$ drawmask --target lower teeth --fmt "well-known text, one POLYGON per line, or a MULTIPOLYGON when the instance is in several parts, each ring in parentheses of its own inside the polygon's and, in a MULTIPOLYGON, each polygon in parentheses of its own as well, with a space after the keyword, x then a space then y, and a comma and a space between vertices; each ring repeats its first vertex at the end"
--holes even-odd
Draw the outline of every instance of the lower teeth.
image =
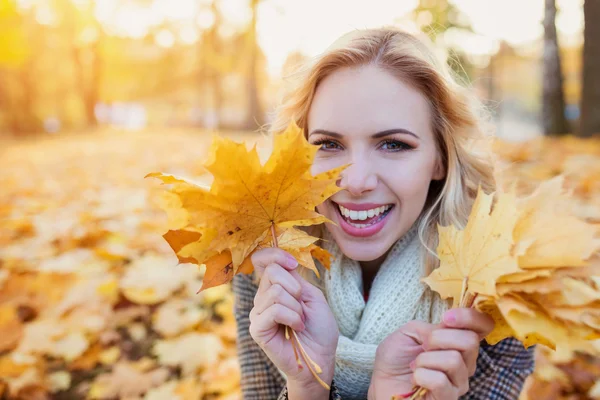
POLYGON ((383 213, 375 220, 370 223, 366 224, 363 224, 351 222, 351 221, 344 217, 344 219, 352 226, 361 229, 372 225, 382 220, 387 214, 390 209, 388 209, 383 213))
POLYGON ((355 227, 361 229, 359 228, 364 228, 370 225, 371 224, 358 224, 350 222, 348 222, 351 226, 355 227))

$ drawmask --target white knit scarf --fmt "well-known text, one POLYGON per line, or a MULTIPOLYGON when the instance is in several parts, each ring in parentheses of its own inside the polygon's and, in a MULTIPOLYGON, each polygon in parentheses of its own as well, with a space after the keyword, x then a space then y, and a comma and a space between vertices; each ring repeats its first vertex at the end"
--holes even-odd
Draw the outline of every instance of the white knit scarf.
POLYGON ((336 355, 334 378, 343 400, 366 400, 374 364, 376 348, 383 339, 406 323, 412 320, 420 320, 433 323, 439 322, 443 313, 447 308, 446 302, 419 280, 423 277, 423 266, 421 254, 422 245, 417 234, 417 223, 410 230, 395 243, 376 275, 369 293, 368 302, 364 302, 362 272, 359 262, 350 259, 343 254, 327 230, 322 234, 325 240, 323 245, 334 257, 330 269, 322 275, 325 283, 326 297, 339 326, 340 334, 336 355))

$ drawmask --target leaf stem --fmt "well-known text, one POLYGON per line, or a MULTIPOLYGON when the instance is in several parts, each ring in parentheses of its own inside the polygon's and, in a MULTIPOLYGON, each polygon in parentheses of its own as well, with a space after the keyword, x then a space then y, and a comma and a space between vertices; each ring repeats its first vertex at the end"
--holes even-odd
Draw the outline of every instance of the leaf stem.
POLYGON ((275 225, 273 222, 271 225, 271 231, 273 243, 273 246, 271 247, 278 247, 277 234, 276 236, 275 225))
POLYGON ((292 346, 294 353, 296 362, 298 366, 298 369, 302 369, 303 365, 301 364, 299 356, 298 357, 298 352, 297 347, 294 340, 290 337, 289 331, 291 330, 289 326, 285 326, 285 333, 286 339, 291 341, 292 346))
POLYGON ((296 340, 301 353, 302 354, 307 365, 310 371, 314 377, 319 383, 322 386, 327 390, 330 390, 330 386, 320 378, 317 374, 320 374, 322 371, 320 367, 311 359, 302 346, 296 333, 293 329, 292 332, 296 340))
MULTIPOLYGON (((330 390, 330 386, 320 378, 317 374, 323 373, 321 367, 315 362, 310 357, 306 352, 303 347, 295 331, 288 326, 285 326, 285 335, 287 340, 291 340, 291 342, 294 352, 295 358, 299 368, 303 368, 298 355, 298 349, 302 356, 308 368, 317 381, 327 390, 330 390), (290 330, 294 336, 290 338, 289 332, 290 330)), ((278 247, 278 243, 275 229, 275 225, 273 222, 271 225, 272 247, 278 247)))

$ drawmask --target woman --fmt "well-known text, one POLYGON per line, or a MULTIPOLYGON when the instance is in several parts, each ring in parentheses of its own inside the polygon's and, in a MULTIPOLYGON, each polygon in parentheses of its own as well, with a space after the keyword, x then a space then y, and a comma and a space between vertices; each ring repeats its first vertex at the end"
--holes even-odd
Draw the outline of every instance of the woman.
POLYGON ((533 354, 512 338, 491 347, 481 340, 494 328, 492 319, 472 309, 448 309, 447 303, 419 281, 436 266, 437 224, 465 226, 478 184, 488 193, 495 189, 491 160, 475 152, 477 141, 485 138, 481 121, 467 92, 454 82, 444 61, 439 61, 428 45, 410 34, 394 29, 359 30, 343 36, 302 73, 298 84, 282 104, 270 131, 277 135, 293 120, 303 129, 309 142, 320 146, 312 168, 313 175, 343 164, 350 164, 337 184, 344 188, 316 209, 336 223, 320 227, 324 247, 336 257, 328 271, 320 267, 322 280, 297 269, 297 260, 279 248, 262 249, 253 254, 254 276, 236 275, 233 282, 244 399, 388 399, 395 394, 409 393, 416 384, 427 389, 426 400, 479 399, 517 399, 524 380, 533 368, 533 354), (306 368, 298 369, 291 343, 285 339, 284 324, 294 329, 307 352, 322 368, 321 378, 332 387, 326 391, 306 368))

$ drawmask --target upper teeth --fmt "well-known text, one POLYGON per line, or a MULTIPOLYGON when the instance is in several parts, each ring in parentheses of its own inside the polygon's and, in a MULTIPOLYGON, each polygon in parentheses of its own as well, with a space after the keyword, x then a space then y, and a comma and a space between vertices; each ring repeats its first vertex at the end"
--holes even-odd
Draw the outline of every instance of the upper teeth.
POLYGON ((376 216, 384 212, 393 206, 391 205, 387 205, 372 209, 359 211, 350 210, 340 205, 338 205, 342 214, 346 217, 355 220, 365 220, 372 217, 376 216))

